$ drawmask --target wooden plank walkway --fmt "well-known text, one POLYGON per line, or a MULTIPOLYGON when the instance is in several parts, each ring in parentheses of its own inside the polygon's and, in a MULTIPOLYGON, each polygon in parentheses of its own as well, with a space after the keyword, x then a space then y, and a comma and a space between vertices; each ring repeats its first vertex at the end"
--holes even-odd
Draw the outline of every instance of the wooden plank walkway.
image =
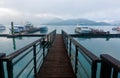
POLYGON ((75 78, 74 72, 73 72, 71 64, 67 54, 67 51, 63 42, 62 36, 61 34, 57 34, 55 38, 55 40, 52 45, 51 48, 50 48, 48 53, 42 66, 40 71, 38 73, 37 78, 75 78))

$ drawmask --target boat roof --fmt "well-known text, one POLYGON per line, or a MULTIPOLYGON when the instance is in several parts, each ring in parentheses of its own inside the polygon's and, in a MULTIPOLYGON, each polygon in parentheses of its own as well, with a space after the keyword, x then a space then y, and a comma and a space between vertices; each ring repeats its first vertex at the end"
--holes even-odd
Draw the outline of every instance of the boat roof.
POLYGON ((26 27, 23 25, 14 25, 14 27, 26 27))

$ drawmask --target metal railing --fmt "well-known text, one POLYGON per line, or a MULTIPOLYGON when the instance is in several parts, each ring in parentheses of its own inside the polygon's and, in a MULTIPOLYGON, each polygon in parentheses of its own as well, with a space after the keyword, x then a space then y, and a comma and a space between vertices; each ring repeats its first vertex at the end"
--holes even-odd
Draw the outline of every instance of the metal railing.
MULTIPOLYGON (((50 46, 52 43, 56 34, 56 30, 55 30, 44 37, 40 39, 39 39, 32 43, 17 51, 7 56, 3 53, 0 54, 0 78, 28 78, 33 76, 33 78, 35 78, 37 73, 39 70, 44 60, 46 55, 47 55, 47 51, 50 46)), ((120 78, 120 61, 117 60, 109 55, 105 54, 102 54, 100 55, 101 59, 96 56, 91 52, 86 49, 70 36, 66 33, 67 32, 62 31, 62 35, 64 40, 64 42, 68 51, 68 55, 71 61, 72 66, 75 74, 76 74, 76 78, 120 78)))
POLYGON ((5 56, 5 53, 0 53, 0 70, 1 74, 0 72, 0 78, 4 78, 5 76, 4 75, 4 71, 3 66, 4 68, 3 63, 1 59, 1 58, 5 56))
POLYGON ((63 35, 64 42, 68 51, 68 55, 71 61, 72 66, 75 74, 76 74, 76 78, 120 78, 120 61, 119 61, 111 56, 107 54, 102 54, 100 55, 101 59, 96 56, 91 52, 86 49, 75 40, 69 35, 66 32, 62 31, 62 35, 63 35))
POLYGON ((54 31, 50 33, 42 38, 41 38, 26 46, 7 56, 2 57, 4 56, 2 56, 0 59, 0 67, 3 68, 5 69, 0 69, 0 78, 26 78, 31 77, 35 78, 44 60, 46 55, 47 55, 48 50, 54 39, 56 34, 56 30, 54 30, 54 31))
POLYGON ((119 61, 107 54, 103 54, 100 56, 102 60, 101 67, 101 73, 100 78, 120 78, 120 61, 119 61), (118 75, 119 73, 119 77, 118 75))
POLYGON ((96 78, 97 70, 97 63, 101 62, 100 61, 100 59, 96 56, 86 49, 75 40, 65 32, 63 30, 62 32, 63 38, 68 51, 68 54, 72 64, 72 66, 77 78, 96 78))

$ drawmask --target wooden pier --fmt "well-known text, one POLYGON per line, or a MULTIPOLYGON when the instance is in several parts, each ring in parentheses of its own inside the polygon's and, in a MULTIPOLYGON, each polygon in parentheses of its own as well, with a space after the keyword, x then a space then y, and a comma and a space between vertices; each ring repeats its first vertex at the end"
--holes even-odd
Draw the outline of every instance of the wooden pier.
POLYGON ((39 72, 38 73, 37 78, 75 78, 75 76, 71 65, 70 61, 68 57, 67 51, 64 44, 62 37, 62 35, 58 35, 57 33, 55 40, 51 46, 51 48, 49 50, 47 55, 41 68, 39 72))

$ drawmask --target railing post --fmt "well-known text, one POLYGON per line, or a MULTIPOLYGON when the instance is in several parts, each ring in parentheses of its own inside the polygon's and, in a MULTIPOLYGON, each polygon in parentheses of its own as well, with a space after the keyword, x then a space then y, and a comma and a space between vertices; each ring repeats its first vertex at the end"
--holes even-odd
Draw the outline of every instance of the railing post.
POLYGON ((112 78, 118 78, 118 73, 114 68, 113 73, 113 74, 112 78))
MULTIPOLYGON (((102 54, 101 56, 100 54, 101 60, 102 58, 101 67, 100 78, 111 78, 111 72, 112 68, 109 64, 105 62, 106 58, 108 58, 108 55, 106 55, 102 54)), ((113 60, 110 58, 109 56, 109 60, 113 60)), ((108 61, 107 60, 107 62, 108 62, 108 61)))
POLYGON ((67 50, 68 48, 68 36, 66 42, 67 40, 67 50))
POLYGON ((69 53, 70 51, 69 55, 71 58, 71 40, 70 38, 69 49, 69 53))
POLYGON ((111 72, 111 67, 107 64, 102 61, 101 66, 101 71, 100 78, 110 78, 111 72))
POLYGON ((34 77, 36 78, 37 72, 36 65, 37 67, 36 58, 36 45, 33 45, 33 51, 34 63, 34 77))
POLYGON ((1 58, 5 56, 5 53, 0 53, 0 78, 5 78, 4 72, 4 68, 2 59, 1 58))
POLYGON ((97 63, 98 62, 94 61, 92 63, 91 71, 92 70, 91 74, 91 78, 96 78, 97 67, 97 63))
POLYGON ((51 35, 49 36, 49 40, 50 46, 51 46, 53 38, 53 35, 51 35))
POLYGON ((52 37, 54 36, 50 35, 48 37, 49 46, 51 46, 52 42, 52 37))
POLYGON ((78 49, 76 45, 75 49, 76 47, 75 58, 75 72, 76 78, 77 78, 77 73, 78 69, 77 64, 78 66, 78 49))
MULTIPOLYGON (((43 45, 43 61, 45 58, 45 45, 43 45)), ((45 41, 45 38, 43 38, 43 41, 45 41)))
POLYGON ((43 59, 45 59, 45 46, 43 46, 43 59))
POLYGON ((13 78, 13 65, 12 60, 8 60, 7 62, 7 66, 8 78, 13 78))

